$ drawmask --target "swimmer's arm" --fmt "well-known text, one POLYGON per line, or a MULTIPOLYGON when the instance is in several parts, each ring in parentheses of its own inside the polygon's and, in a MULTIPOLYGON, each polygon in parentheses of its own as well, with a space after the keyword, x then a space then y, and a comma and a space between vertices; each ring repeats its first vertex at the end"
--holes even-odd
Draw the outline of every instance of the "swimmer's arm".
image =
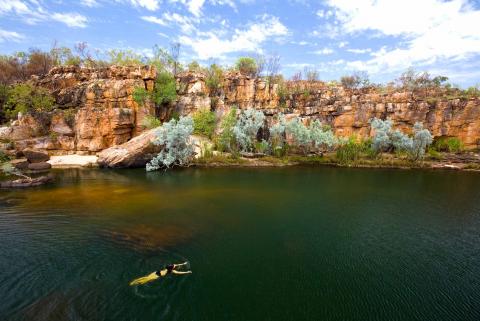
POLYGON ((183 266, 188 264, 188 262, 185 262, 181 264, 174 264, 175 267, 178 267, 183 266))
POLYGON ((182 271, 178 271, 174 270, 171 272, 174 274, 181 275, 190 274, 193 272, 191 271, 184 271, 186 272, 182 271))

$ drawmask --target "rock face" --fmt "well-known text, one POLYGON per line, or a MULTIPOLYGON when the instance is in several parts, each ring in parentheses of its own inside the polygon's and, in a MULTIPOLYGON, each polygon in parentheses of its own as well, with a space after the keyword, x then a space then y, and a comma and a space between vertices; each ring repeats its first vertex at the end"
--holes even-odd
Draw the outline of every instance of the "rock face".
POLYGON ((154 145, 153 142, 156 138, 155 131, 157 130, 153 129, 143 133, 127 142, 121 145, 112 147, 104 150, 98 154, 98 165, 104 167, 116 168, 135 167, 140 167, 144 166, 161 150, 159 146, 154 145))
MULTIPOLYGON (((460 138, 467 148, 477 148, 480 140, 480 99, 455 98, 443 92, 432 93, 400 91, 388 88, 382 91, 372 89, 348 90, 340 86, 331 86, 322 82, 286 82, 287 94, 279 95, 279 85, 268 83, 261 79, 253 79, 237 73, 227 73, 217 91, 211 93, 206 83, 206 76, 201 73, 185 72, 177 76, 177 101, 160 112, 166 115, 176 112, 184 116, 199 110, 214 110, 220 117, 234 107, 242 109, 255 108, 263 111, 269 118, 280 112, 286 114, 287 118, 296 115, 302 117, 306 122, 317 119, 331 126, 337 135, 346 136, 354 134, 360 137, 367 137, 371 134, 369 120, 374 117, 392 119, 398 128, 409 131, 416 122, 421 122, 436 136, 452 136, 460 138)), ((106 166, 120 166, 147 162, 138 155, 145 147, 141 142, 152 138, 149 133, 136 140, 131 140, 144 130, 141 124, 145 115, 155 115, 155 106, 151 103, 140 106, 133 100, 133 91, 137 87, 153 90, 156 71, 153 67, 115 67, 95 69, 72 67, 56 67, 45 77, 34 80, 35 84, 46 87, 53 93, 58 109, 47 119, 24 116, 15 121, 12 126, 0 128, 0 140, 8 140, 17 151, 29 148, 45 151, 52 155, 78 154, 93 155, 102 151, 100 161, 106 166), (126 156, 125 152, 133 152, 133 157, 126 156)), ((152 150, 146 149, 147 155, 152 150)))
POLYGON ((73 67, 57 67, 52 69, 46 77, 32 80, 34 84, 49 89, 54 97, 57 107, 56 111, 47 119, 25 116, 19 118, 11 127, 1 128, 0 133, 0 139, 8 139, 16 142, 15 147, 19 151, 28 147, 38 150, 44 150, 53 155, 58 154, 69 154, 77 152, 88 154, 94 154, 109 147, 124 143, 140 133, 143 129, 141 124, 145 115, 152 114, 154 107, 150 103, 140 106, 133 100, 132 94, 137 87, 153 89, 153 85, 156 74, 155 68, 147 66, 141 67, 115 67, 96 69, 73 67))

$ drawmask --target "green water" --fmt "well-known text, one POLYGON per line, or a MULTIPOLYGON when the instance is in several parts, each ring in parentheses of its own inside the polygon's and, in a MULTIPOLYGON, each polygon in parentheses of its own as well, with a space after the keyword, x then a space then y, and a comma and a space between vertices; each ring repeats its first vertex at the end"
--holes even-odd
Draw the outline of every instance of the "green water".
POLYGON ((0 191, 0 320, 307 320, 480 320, 480 175, 473 173, 449 172, 320 168, 290 168, 283 169, 197 169, 147 174, 142 170, 107 171, 99 170, 57 172, 57 183, 36 189, 15 191, 0 191), (153 271, 167 263, 188 261, 193 274, 186 276, 170 276, 144 286, 128 287, 129 281, 153 271))

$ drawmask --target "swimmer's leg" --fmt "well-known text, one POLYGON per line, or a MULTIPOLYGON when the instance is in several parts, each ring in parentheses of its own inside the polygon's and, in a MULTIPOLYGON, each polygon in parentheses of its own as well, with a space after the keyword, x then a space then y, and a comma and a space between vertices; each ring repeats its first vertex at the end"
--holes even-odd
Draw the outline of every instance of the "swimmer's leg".
POLYGON ((145 284, 155 280, 159 278, 159 276, 155 273, 157 272, 154 272, 149 275, 134 280, 130 282, 129 286, 140 285, 145 284))

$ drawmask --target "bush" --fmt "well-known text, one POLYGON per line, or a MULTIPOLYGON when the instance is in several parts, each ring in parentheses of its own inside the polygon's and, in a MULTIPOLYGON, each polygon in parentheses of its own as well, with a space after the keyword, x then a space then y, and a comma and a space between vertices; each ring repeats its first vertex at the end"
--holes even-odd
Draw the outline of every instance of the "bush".
POLYGON ((246 75, 252 77, 256 77, 258 69, 258 68, 257 64, 254 58, 248 57, 242 57, 237 60, 236 64, 236 68, 241 74, 246 75))
POLYGON ((188 70, 192 72, 196 72, 201 70, 201 67, 197 61, 192 61, 188 66, 188 70))
POLYGON ((0 124, 3 124, 7 120, 6 116, 5 104, 8 99, 8 86, 0 84, 0 124))
POLYGON ((338 141, 330 127, 331 126, 325 126, 318 120, 316 120, 311 123, 309 127, 310 133, 310 137, 312 141, 314 147, 323 151, 332 149, 336 145, 338 141))
POLYGON ((434 143, 433 147, 436 151, 441 152, 447 152, 456 153, 461 152, 464 148, 463 144, 459 138, 455 137, 442 137, 438 139, 434 143))
POLYGON ((286 103, 289 98, 290 94, 290 93, 287 87, 284 82, 280 82, 278 85, 277 90, 277 94, 279 101, 280 107, 286 107, 286 103))
POLYGON ((160 120, 154 116, 148 115, 146 115, 143 119, 141 123, 143 127, 144 127, 147 129, 151 129, 156 128, 162 125, 162 124, 160 120))
POLYGON ((154 101, 157 105, 163 105, 168 104, 176 100, 177 95, 176 90, 176 81, 174 77, 171 73, 164 71, 158 73, 157 78, 155 82, 155 87, 153 92, 152 97, 154 101))
POLYGON ((296 117, 287 123, 286 128, 286 133, 290 135, 293 141, 295 146, 301 149, 304 154, 307 154, 311 145, 311 140, 310 131, 303 123, 300 118, 296 117))
POLYGON ((264 154, 267 153, 270 147, 270 145, 267 141, 263 140, 259 142, 256 142, 255 145, 255 150, 256 152, 264 154))
POLYGON ((363 150, 362 144, 357 143, 355 137, 350 137, 349 139, 338 147, 336 151, 336 157, 338 162, 343 165, 349 165, 355 162, 359 159, 361 154, 363 150))
POLYGON ((285 151, 284 147, 285 145, 285 137, 286 123, 285 116, 281 113, 277 115, 277 122, 269 129, 270 135, 269 139, 273 154, 277 156, 281 156, 285 151))
POLYGON ((221 122, 220 127, 221 132, 219 136, 215 140, 216 147, 218 151, 225 152, 232 152, 235 145, 235 140, 234 136, 233 129, 236 123, 236 109, 234 108, 229 111, 229 113, 224 116, 221 122))
POLYGON ((433 138, 430 132, 426 129, 424 129, 422 123, 415 123, 413 130, 413 138, 407 135, 398 130, 392 130, 393 122, 390 120, 382 120, 375 118, 370 121, 372 127, 375 131, 375 136, 373 137, 372 148, 377 154, 381 152, 392 148, 399 152, 406 152, 411 160, 416 161, 423 158, 427 147, 432 144, 433 138))
POLYGON ((193 114, 194 129, 194 133, 205 136, 211 139, 215 131, 216 121, 216 116, 214 112, 205 110, 203 111, 198 111, 193 114))
POLYGON ((215 64, 212 64, 207 70, 207 76, 205 81, 206 85, 209 90, 211 96, 215 96, 218 95, 222 84, 223 76, 223 69, 219 66, 215 64))
POLYGON ((135 66, 142 65, 144 62, 144 57, 138 54, 131 50, 124 50, 112 49, 106 54, 108 54, 110 63, 114 65, 127 66, 135 66))
POLYGON ((138 105, 143 106, 150 95, 144 87, 136 87, 133 92, 132 97, 133 95, 133 99, 138 105))
POLYGON ((247 152, 252 151, 254 147, 259 129, 263 126, 265 119, 265 115, 260 111, 256 110, 250 107, 248 110, 242 111, 233 129, 233 133, 238 146, 242 151, 247 152))
POLYGON ((366 87, 370 85, 370 82, 366 73, 358 72, 349 76, 345 76, 341 77, 341 83, 343 87, 350 89, 356 89, 360 87, 366 87))
POLYGON ((39 87, 34 87, 27 83, 14 85, 8 92, 8 97, 5 104, 7 117, 15 118, 19 112, 26 114, 29 113, 41 113, 53 110, 54 104, 54 99, 45 88, 39 87))
POLYGON ((0 163, 2 163, 10 161, 10 157, 2 150, 0 150, 0 163))
POLYGON ((173 166, 185 166, 190 162, 194 155, 194 151, 189 138, 193 131, 193 121, 191 117, 181 117, 178 121, 173 119, 158 129, 156 139, 153 143, 159 146, 163 146, 163 150, 146 165, 146 171, 153 171, 161 168, 165 168, 167 169, 173 166))

